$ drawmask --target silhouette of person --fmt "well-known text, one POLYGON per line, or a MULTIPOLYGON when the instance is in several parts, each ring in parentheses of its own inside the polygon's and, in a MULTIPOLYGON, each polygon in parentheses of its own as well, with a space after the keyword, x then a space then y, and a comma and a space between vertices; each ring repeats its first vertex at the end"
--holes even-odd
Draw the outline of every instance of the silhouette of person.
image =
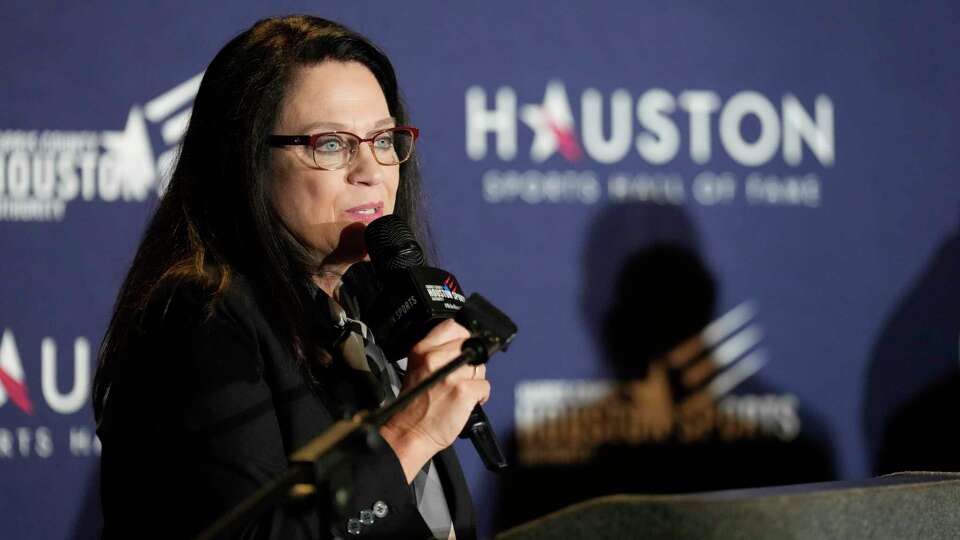
POLYGON ((772 422, 740 414, 723 399, 733 388, 717 393, 718 384, 729 370, 717 360, 717 340, 705 331, 716 319, 718 284, 699 253, 697 232, 682 207, 633 204, 606 207, 592 224, 584 252, 584 286, 579 297, 586 325, 597 338, 597 349, 616 381, 609 393, 600 399, 560 412, 535 426, 519 428, 513 441, 516 467, 501 477, 497 528, 511 526, 579 501, 614 493, 671 493, 808 482, 834 478, 832 459, 815 421, 799 411, 795 402, 753 378, 733 386, 775 409, 772 422))
POLYGON ((954 414, 960 407, 960 371, 958 367, 958 339, 960 335, 960 233, 954 232, 942 244, 926 268, 887 322, 874 348, 867 376, 864 404, 864 425, 875 474, 882 474, 910 470, 960 471, 960 438, 954 426, 954 414))

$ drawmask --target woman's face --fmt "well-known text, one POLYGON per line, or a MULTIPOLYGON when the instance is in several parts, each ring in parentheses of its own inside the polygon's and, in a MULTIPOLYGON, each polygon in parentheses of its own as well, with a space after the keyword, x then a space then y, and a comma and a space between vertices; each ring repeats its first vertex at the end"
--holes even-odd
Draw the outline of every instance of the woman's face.
MULTIPOLYGON (((274 207, 288 228, 326 259, 335 249, 348 263, 361 258, 365 251, 359 231, 374 218, 393 213, 399 179, 399 165, 384 166, 375 160, 368 143, 363 143, 348 166, 332 171, 316 168, 310 147, 292 146, 273 149, 271 159, 272 184, 271 188, 274 207)), ((362 63, 326 61, 317 65, 300 67, 295 71, 282 103, 274 133, 278 135, 306 135, 335 131, 347 131, 364 138, 378 130, 395 126, 382 91, 374 75, 362 63)))

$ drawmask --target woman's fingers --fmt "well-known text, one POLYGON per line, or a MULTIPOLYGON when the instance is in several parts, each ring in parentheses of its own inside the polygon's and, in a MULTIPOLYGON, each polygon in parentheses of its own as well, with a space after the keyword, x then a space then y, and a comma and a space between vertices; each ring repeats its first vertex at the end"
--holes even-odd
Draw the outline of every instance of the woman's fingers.
POLYGON ((486 403, 490 396, 491 390, 491 386, 490 382, 484 379, 477 379, 475 380, 464 381, 470 388, 470 393, 468 400, 471 404, 470 410, 472 411, 474 405, 479 404, 481 405, 486 403))
POLYGON ((436 371, 461 354, 462 343, 469 337, 469 332, 463 327, 450 318, 442 322, 430 331, 423 339, 413 346, 408 357, 408 372, 431 372, 436 371))
MULTIPOLYGON (((450 373, 443 382, 433 387, 385 424, 380 431, 398 454, 409 480, 423 463, 438 451, 452 444, 465 425, 468 417, 476 404, 486 402, 490 395, 490 383, 485 379, 486 371, 485 366, 464 365, 450 373)), ((469 336, 469 331, 452 320, 447 320, 438 325, 410 350, 404 385, 405 390, 443 367, 460 355, 463 343, 469 336)))
POLYGON ((432 349, 454 341, 458 342, 457 350, 463 341, 470 337, 469 331, 452 319, 446 319, 435 327, 421 340, 412 348, 411 354, 422 354, 432 349))
MULTIPOLYGON (((457 341, 449 342, 428 352, 413 364, 408 365, 408 372, 414 372, 423 376, 438 370, 458 357, 461 353, 462 339, 457 341)), ((460 380, 483 380, 486 376, 486 365, 475 366, 467 364, 453 371, 447 378, 448 382, 454 382, 460 380)))
POLYGON ((441 450, 452 445, 466 423, 471 412, 476 404, 486 402, 490 394, 490 382, 480 379, 461 379, 433 387, 427 395, 421 396, 381 427, 380 432, 392 447, 401 463, 408 482, 412 480, 423 464, 441 450))
POLYGON ((461 347, 464 340, 457 340, 447 342, 429 349, 420 349, 414 348, 408 357, 408 365, 407 369, 408 373, 423 373, 424 375, 436 371, 461 354, 461 347))
POLYGON ((452 373, 448 380, 454 381, 463 380, 484 380, 486 369, 484 365, 475 366, 467 364, 462 366, 452 373))

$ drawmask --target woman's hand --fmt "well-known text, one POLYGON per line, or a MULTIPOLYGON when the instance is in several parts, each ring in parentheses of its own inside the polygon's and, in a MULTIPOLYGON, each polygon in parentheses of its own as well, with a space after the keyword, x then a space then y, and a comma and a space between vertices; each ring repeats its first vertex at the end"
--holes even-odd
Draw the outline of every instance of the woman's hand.
MULTIPOLYGON (((412 481, 415 475, 433 455, 451 445, 462 430, 472 410, 477 403, 485 403, 490 395, 490 383, 484 379, 485 367, 467 365, 458 369, 419 397, 380 428, 380 432, 399 458, 408 482, 412 481)), ((402 391, 409 389, 458 356, 463 342, 471 336, 466 329, 451 319, 438 325, 411 349, 402 391)))

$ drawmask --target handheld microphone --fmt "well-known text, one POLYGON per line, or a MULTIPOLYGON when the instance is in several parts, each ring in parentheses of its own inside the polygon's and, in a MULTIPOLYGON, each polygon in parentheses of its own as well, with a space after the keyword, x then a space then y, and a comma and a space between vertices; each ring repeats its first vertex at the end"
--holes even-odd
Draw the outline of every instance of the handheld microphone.
MULTIPOLYGON (((466 301, 459 284, 453 275, 443 270, 426 266, 422 249, 403 219, 393 215, 387 215, 370 222, 365 231, 365 240, 370 259, 383 285, 375 302, 369 323, 380 346, 389 360, 396 362, 407 355, 411 347, 425 336, 434 327, 445 319, 456 318, 466 301)), ((495 433, 482 407, 477 404, 459 437, 469 437, 485 465, 490 471, 500 471, 508 465, 496 438, 495 433)))

